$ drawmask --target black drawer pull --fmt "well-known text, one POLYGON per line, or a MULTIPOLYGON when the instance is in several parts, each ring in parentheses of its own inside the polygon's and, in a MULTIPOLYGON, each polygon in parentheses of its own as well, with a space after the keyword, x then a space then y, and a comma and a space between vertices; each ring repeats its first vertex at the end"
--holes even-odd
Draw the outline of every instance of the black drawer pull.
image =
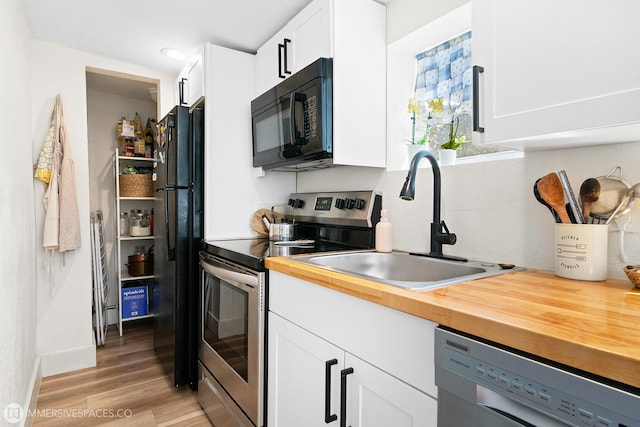
POLYGON ((332 359, 325 362, 325 423, 328 424, 338 419, 336 414, 331 414, 331 370, 332 366, 338 363, 338 359, 332 359))
POLYGON ((346 427, 346 422, 347 392, 347 376, 355 371, 353 368, 346 368, 341 371, 341 389, 340 412, 340 427, 346 427))

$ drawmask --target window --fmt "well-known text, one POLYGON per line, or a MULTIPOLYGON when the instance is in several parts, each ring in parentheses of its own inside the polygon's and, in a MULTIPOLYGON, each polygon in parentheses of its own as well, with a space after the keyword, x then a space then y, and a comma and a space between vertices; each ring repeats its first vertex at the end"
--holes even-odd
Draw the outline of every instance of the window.
POLYGON ((412 121, 412 143, 423 143, 433 152, 437 152, 440 147, 458 149, 458 157, 492 153, 506 150, 472 145, 472 115, 473 111, 472 96, 472 32, 468 31, 416 55, 416 74, 413 98, 409 102, 408 110, 412 121))

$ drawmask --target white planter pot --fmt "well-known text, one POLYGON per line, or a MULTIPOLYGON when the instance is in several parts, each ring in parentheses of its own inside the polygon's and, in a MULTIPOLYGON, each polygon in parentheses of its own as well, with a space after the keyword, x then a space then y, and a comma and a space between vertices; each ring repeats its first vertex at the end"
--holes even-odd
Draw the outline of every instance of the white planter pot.
POLYGON ((440 165, 442 166, 451 165, 455 164, 457 155, 457 150, 449 149, 440 149, 439 152, 440 165))

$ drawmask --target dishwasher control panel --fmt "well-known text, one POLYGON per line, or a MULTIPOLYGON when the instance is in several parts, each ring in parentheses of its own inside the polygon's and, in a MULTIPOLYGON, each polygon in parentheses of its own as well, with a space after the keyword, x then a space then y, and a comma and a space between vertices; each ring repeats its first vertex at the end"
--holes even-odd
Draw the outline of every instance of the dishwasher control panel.
MULTIPOLYGON (((436 384, 451 393, 456 394, 456 390, 446 389, 450 385, 458 386, 466 383, 475 386, 476 404, 499 411, 505 412, 504 408, 499 408, 501 399, 491 399, 497 394, 508 399, 519 402, 532 409, 549 417, 577 426, 618 427, 640 426, 640 396, 610 386, 522 355, 514 352, 441 329, 436 329, 436 384), (482 393, 485 388, 496 393, 482 393), (458 376, 457 380, 447 376, 458 376), (460 382, 460 377, 466 381, 460 382)), ((468 399, 470 392, 459 392, 468 399)))

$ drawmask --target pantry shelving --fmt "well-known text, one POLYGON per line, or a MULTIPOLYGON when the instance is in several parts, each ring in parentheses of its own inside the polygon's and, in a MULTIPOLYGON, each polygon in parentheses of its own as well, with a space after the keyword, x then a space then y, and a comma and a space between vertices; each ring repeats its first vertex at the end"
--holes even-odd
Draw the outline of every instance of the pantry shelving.
MULTIPOLYGON (((149 235, 130 236, 129 232, 128 219, 124 221, 117 221, 116 250, 118 285, 118 325, 119 335, 123 333, 123 322, 151 317, 153 316, 153 292, 155 275, 152 270, 152 262, 145 266, 142 272, 136 270, 135 275, 130 274, 132 269, 129 265, 129 256, 141 252, 148 255, 154 242, 153 228, 150 224, 149 235)), ((155 159, 151 158, 128 156, 121 156, 117 148, 114 157, 114 168, 116 195, 115 199, 116 212, 129 214, 130 210, 138 210, 152 212, 154 203, 151 174, 155 159), (138 170, 145 171, 145 177, 140 176, 140 181, 144 181, 141 188, 122 188, 121 173, 132 168, 138 170)))

